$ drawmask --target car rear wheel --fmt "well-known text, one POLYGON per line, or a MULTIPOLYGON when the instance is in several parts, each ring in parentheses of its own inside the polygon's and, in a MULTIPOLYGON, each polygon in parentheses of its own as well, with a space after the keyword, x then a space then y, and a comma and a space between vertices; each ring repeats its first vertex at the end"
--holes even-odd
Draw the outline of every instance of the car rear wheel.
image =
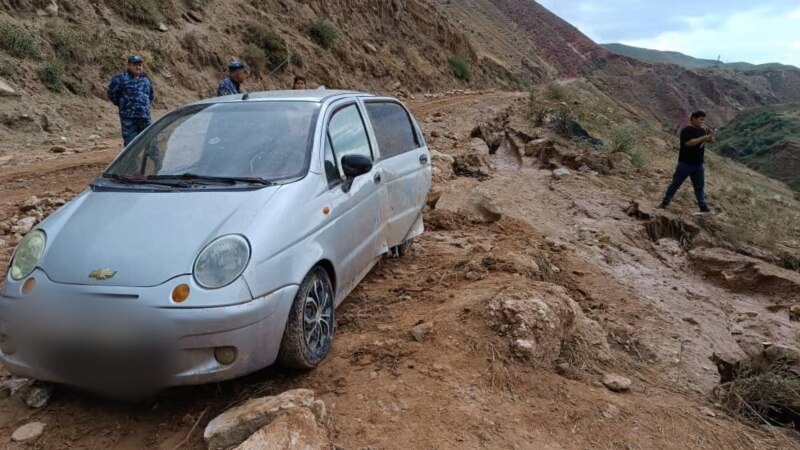
POLYGON ((315 267, 306 277, 300 286, 291 309, 282 341, 279 356, 280 362, 286 367, 302 369, 308 369, 316 367, 328 354, 332 345, 334 329, 334 298, 333 287, 328 274, 322 267, 315 267))

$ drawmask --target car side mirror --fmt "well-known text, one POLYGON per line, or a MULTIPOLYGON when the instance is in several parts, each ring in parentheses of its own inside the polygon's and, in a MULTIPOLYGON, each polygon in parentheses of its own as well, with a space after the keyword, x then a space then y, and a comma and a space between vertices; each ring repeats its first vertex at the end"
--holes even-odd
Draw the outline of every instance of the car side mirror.
POLYGON ((372 169, 372 162, 370 158, 362 155, 346 155, 341 159, 342 168, 345 175, 348 179, 351 179, 370 172, 372 169))

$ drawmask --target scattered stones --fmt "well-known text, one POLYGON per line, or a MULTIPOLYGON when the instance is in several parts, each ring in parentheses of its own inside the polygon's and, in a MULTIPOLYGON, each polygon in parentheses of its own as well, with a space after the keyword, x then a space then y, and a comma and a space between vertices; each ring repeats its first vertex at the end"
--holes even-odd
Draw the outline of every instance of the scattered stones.
POLYGON ((532 340, 524 339, 517 339, 513 344, 513 349, 515 353, 518 356, 524 359, 528 359, 534 355, 534 348, 535 344, 532 340))
POLYGON ((168 31, 168 27, 163 23, 159 23, 157 29, 158 31, 162 32, 166 32, 168 31))
POLYGON ((450 211, 461 216, 471 223, 494 223, 501 219, 503 214, 502 210, 487 191, 478 186, 471 188, 464 186, 452 186, 443 192, 436 204, 436 209, 441 210, 450 211))
POLYGON ((4 235, 10 233, 12 227, 9 223, 5 221, 1 221, 0 224, 0 235, 4 235))
POLYGON ((364 45, 367 50, 372 53, 376 53, 378 50, 374 45, 368 42, 365 42, 364 45))
POLYGON ((191 10, 187 12, 187 14, 190 18, 196 22, 203 22, 204 19, 202 13, 198 11, 194 10, 191 10))
MULTIPOLYGON (((800 305, 794 305, 789 308, 789 314, 790 320, 795 321, 800 321, 800 305)), ((0 231, 2 231, 2 224, 0 224, 0 231)))
POLYGON ((434 130, 430 132, 431 139, 432 138, 439 138, 441 135, 439 131, 435 130, 434 130))
POLYGON ((716 415, 710 408, 706 407, 703 407, 699 408, 700 413, 708 417, 716 417, 716 415))
POLYGON ((568 169, 564 168, 558 168, 552 172, 552 176, 557 180, 560 180, 570 175, 571 173, 568 169))
POLYGON ((620 152, 609 154, 608 161, 611 168, 612 169, 622 173, 627 173, 635 170, 635 167, 632 161, 632 159, 628 154, 620 152))
POLYGON ((288 411, 297 408, 310 408, 314 402, 314 395, 312 391, 305 389, 297 389, 284 392, 280 395, 253 399, 239 406, 224 412, 209 422, 205 429, 203 437, 209 450, 219 450, 226 449, 244 442, 255 432, 288 411))
POLYGON ((30 388, 26 397, 25 400, 26 405, 35 409, 39 409, 47 405, 53 393, 53 384, 35 382, 30 388))
POLYGON ((65 153, 67 150, 65 147, 61 146, 52 146, 49 151, 52 153, 61 154, 61 153, 65 153))
POLYGON ((15 442, 19 442, 32 440, 37 438, 42 435, 46 424, 41 422, 33 422, 24 425, 16 429, 13 433, 11 439, 15 442))
POLYGON ((35 225, 37 223, 37 219, 34 217, 26 217, 17 221, 16 226, 12 227, 11 231, 14 233, 22 234, 22 235, 26 234, 31 231, 31 230, 35 225))
POLYGON ((418 342, 422 342, 426 340, 430 335, 433 331, 433 323, 424 322, 416 325, 412 328, 411 333, 414 339, 418 342))
POLYGON ((548 138, 539 138, 531 141, 525 144, 524 151, 525 156, 533 157, 538 156, 544 151, 550 152, 555 149, 555 143, 548 138))
POLYGON ((0 96, 15 96, 20 95, 16 93, 16 92, 6 81, 1 78, 0 79, 0 96))
POLYGON ((51 16, 57 16, 59 11, 59 7, 55 0, 53 0, 52 2, 45 7, 45 11, 51 16))
POLYGON ((490 148, 485 141, 479 138, 471 138, 469 145, 470 152, 481 155, 490 155, 490 148))
POLYGON ((618 417, 620 413, 620 409, 615 405, 609 403, 604 409, 602 413, 602 416, 607 419, 612 419, 618 417))
POLYGON ((455 158, 452 156, 435 150, 431 150, 430 153, 432 162, 440 161, 446 164, 451 165, 455 162, 455 158))
POLYGON ((602 381, 604 386, 610 390, 614 392, 627 392, 630 388, 632 383, 630 379, 619 375, 613 374, 608 374, 604 376, 602 381))

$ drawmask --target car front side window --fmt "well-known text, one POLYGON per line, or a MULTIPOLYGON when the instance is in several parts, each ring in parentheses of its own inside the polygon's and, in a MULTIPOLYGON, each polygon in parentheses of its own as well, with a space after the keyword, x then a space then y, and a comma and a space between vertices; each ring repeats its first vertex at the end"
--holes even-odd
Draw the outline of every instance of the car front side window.
MULTIPOLYGON (((361 155, 373 159, 372 151, 363 120, 356 104, 351 104, 340 109, 333 114, 328 124, 327 136, 334 165, 338 172, 341 167, 341 162, 344 157, 348 155, 361 155)), ((328 157, 328 144, 326 144, 326 174, 329 170, 328 157)), ((341 172, 339 174, 341 178, 341 172)))

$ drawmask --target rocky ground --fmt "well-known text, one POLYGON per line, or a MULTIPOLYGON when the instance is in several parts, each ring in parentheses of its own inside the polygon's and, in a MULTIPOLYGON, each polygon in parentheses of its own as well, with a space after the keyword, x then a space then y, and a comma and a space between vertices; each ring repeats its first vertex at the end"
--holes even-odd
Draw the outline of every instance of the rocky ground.
MULTIPOLYGON (((519 122, 526 96, 517 93, 485 92, 418 98, 409 102, 434 151, 434 184, 425 218, 427 230, 403 259, 385 259, 337 310, 337 334, 332 354, 316 371, 297 373, 271 368, 243 379, 217 385, 169 390, 155 398, 133 404, 112 402, 61 386, 51 392, 3 373, 0 406, 0 444, 8 448, 225 448, 245 442, 241 448, 263 448, 265 441, 316 448, 331 442, 341 449, 476 448, 562 449, 581 448, 800 448, 788 430, 745 424, 712 395, 720 380, 717 363, 730 363, 798 339, 795 305, 800 291, 797 273, 722 247, 703 245, 702 234, 689 210, 657 214, 650 208, 659 193, 634 198, 621 181, 640 177, 627 158, 588 152, 577 144, 565 146, 550 129, 519 122)), ((52 152, 52 145, 29 149, 0 164, 0 235, 3 265, 23 232, 85 187, 118 152, 118 141, 95 140, 52 152)), ((666 185, 668 173, 655 173, 657 184, 666 185)))

